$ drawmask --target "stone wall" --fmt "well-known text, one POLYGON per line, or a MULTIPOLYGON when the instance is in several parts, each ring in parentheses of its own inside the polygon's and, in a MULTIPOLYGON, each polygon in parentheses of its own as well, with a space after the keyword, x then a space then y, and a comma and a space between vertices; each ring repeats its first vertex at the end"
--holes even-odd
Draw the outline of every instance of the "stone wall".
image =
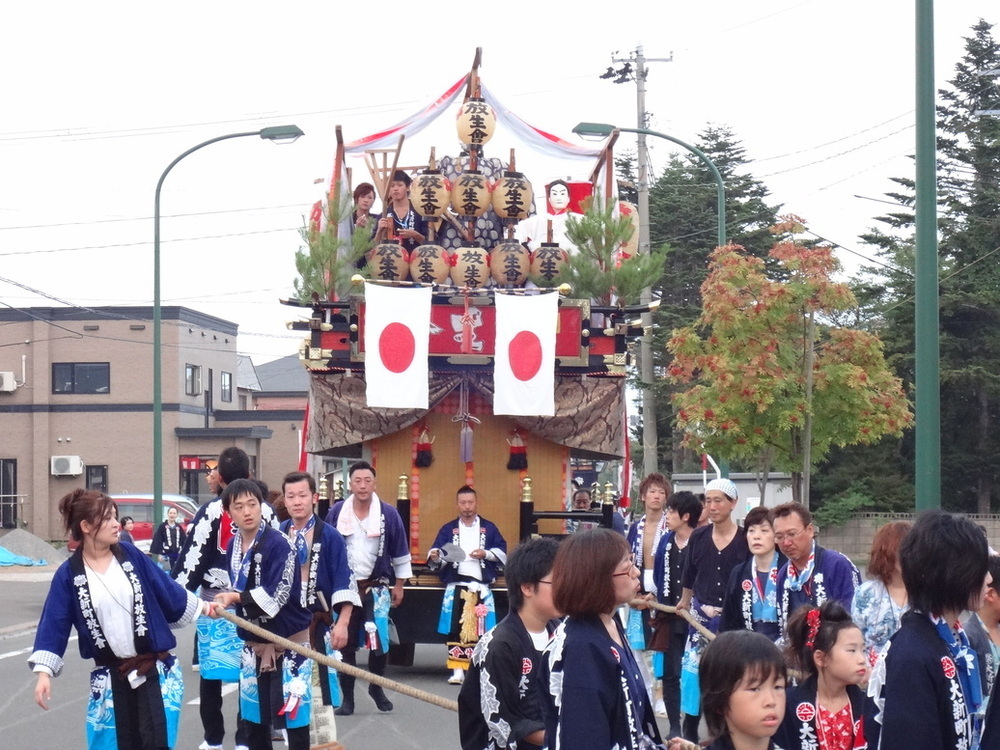
MULTIPOLYGON (((823 547, 837 550, 847 556, 859 566, 867 565, 872 540, 877 529, 884 524, 894 520, 913 520, 914 514, 862 513, 856 515, 844 525, 818 528, 817 539, 823 547)), ((975 523, 985 527, 991 546, 995 549, 1000 549, 1000 514, 968 514, 967 517, 975 523)))

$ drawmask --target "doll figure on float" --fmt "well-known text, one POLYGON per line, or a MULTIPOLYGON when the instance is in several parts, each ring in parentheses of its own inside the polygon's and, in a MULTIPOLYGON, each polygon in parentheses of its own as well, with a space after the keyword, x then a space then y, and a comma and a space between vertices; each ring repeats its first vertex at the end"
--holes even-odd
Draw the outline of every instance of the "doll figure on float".
POLYGON ((581 202, 592 194, 592 186, 589 182, 583 183, 577 182, 571 183, 558 179, 546 185, 547 207, 546 213, 537 213, 519 222, 515 231, 516 238, 530 250, 535 251, 541 243, 548 242, 556 243, 569 253, 573 253, 575 249, 569 242, 565 233, 567 219, 571 214, 582 215, 581 202), (551 241, 547 238, 551 222, 551 241))

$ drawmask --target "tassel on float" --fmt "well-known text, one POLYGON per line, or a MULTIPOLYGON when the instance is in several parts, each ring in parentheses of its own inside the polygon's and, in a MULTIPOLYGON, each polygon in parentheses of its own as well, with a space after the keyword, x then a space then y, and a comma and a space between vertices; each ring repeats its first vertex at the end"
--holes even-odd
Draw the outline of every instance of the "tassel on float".
POLYGON ((509 459, 507 465, 507 470, 526 470, 528 466, 526 447, 523 440, 520 435, 519 431, 515 430, 513 434, 513 438, 507 441, 510 447, 509 454, 509 459))
POLYGON ((418 468, 426 468, 432 465, 433 459, 432 446, 434 439, 430 437, 426 427, 421 431, 416 444, 416 453, 414 461, 414 465, 418 468))

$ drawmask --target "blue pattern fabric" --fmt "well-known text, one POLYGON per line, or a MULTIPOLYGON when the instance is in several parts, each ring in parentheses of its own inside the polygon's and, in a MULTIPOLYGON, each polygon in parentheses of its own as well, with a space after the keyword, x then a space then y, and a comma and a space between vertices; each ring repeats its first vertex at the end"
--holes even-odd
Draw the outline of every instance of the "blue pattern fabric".
POLYGON ((202 678, 210 680, 221 680, 227 682, 235 682, 239 681, 241 653, 243 646, 243 640, 239 638, 235 624, 225 619, 213 619, 203 614, 196 622, 196 629, 199 660, 199 671, 202 678))

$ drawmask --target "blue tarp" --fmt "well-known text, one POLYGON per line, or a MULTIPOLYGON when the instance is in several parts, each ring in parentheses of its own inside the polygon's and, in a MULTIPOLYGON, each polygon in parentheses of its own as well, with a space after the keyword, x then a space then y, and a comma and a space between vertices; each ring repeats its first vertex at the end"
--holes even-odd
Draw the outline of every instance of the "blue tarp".
POLYGON ((0 545, 0 566, 12 566, 16 565, 23 566, 37 566, 48 565, 44 559, 40 560, 33 560, 27 557, 16 555, 0 545))

